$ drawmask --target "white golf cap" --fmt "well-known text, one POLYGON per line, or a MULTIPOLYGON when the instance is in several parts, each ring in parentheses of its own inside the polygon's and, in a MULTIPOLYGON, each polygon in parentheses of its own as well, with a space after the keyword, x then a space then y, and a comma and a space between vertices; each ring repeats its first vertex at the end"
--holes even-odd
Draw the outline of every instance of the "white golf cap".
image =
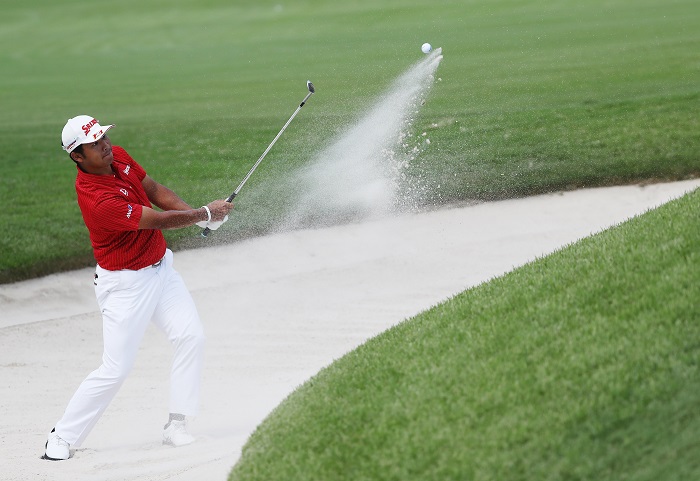
POLYGON ((88 115, 80 115, 68 120, 62 131, 62 146, 64 150, 70 153, 81 144, 91 143, 96 141, 103 137, 110 128, 114 127, 114 125, 100 126, 99 121, 88 115))

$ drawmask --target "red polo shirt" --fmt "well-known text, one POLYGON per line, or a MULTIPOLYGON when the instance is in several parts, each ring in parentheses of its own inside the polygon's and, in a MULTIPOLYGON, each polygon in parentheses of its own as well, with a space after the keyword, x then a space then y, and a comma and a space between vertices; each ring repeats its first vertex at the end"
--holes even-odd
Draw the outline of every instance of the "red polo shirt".
POLYGON ((112 165, 113 175, 99 175, 89 174, 79 169, 75 184, 79 205, 86 225, 88 229, 96 261, 103 268, 109 270, 137 270, 151 265, 159 261, 165 255, 166 243, 160 230, 138 229, 143 206, 152 207, 141 182, 146 176, 144 169, 121 147, 113 145, 112 150, 114 159, 112 165))

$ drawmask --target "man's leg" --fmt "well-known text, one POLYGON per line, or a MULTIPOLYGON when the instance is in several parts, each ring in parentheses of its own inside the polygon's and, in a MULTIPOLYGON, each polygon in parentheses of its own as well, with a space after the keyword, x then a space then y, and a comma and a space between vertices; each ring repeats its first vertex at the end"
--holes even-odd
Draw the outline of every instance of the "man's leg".
POLYGON ((63 416, 55 428, 55 433, 73 447, 80 445, 113 399, 132 367, 141 341, 155 309, 161 292, 161 286, 155 269, 147 269, 139 271, 107 271, 98 268, 95 290, 103 318, 103 331, 104 349, 101 366, 90 374, 82 383, 70 401, 63 416))
POLYGON ((168 250, 162 268, 164 276, 163 294, 153 316, 154 323, 164 331, 175 350, 171 372, 170 401, 170 418, 166 428, 166 437, 164 441, 169 444, 185 444, 192 441, 191 435, 176 436, 170 440, 167 431, 174 422, 176 427, 181 427, 186 435, 186 424, 183 416, 193 416, 197 414, 199 407, 200 380, 203 361, 203 353, 205 341, 202 325, 193 300, 180 275, 172 267, 172 253, 168 250))

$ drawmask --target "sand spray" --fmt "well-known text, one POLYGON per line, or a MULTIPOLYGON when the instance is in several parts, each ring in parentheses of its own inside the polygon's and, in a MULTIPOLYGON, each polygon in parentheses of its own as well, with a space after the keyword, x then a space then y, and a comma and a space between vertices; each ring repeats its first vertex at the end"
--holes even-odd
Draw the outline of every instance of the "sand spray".
POLYGON ((408 209, 415 204, 416 196, 424 186, 406 184, 418 181, 415 177, 406 176, 410 164, 431 142, 426 136, 410 140, 412 123, 433 83, 435 72, 442 58, 442 50, 438 48, 415 64, 393 82, 386 92, 377 99, 369 111, 316 155, 306 167, 296 173, 290 180, 295 186, 298 196, 279 227, 284 229, 333 224, 377 217, 408 209))

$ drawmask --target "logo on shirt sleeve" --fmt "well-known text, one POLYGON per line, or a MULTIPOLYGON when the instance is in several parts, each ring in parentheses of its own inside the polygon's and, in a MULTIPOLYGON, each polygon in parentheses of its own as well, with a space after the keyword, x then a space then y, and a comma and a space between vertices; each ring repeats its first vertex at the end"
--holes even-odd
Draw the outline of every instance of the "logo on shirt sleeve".
POLYGON ((122 194, 126 196, 128 196, 128 191, 126 189, 122 188, 119 189, 122 194))
POLYGON ((130 171, 130 165, 128 165, 123 169, 123 173, 126 175, 128 175, 130 171))
POLYGON ((129 218, 130 218, 131 214, 132 214, 133 208, 130 204, 127 204, 127 212, 126 217, 129 218))

